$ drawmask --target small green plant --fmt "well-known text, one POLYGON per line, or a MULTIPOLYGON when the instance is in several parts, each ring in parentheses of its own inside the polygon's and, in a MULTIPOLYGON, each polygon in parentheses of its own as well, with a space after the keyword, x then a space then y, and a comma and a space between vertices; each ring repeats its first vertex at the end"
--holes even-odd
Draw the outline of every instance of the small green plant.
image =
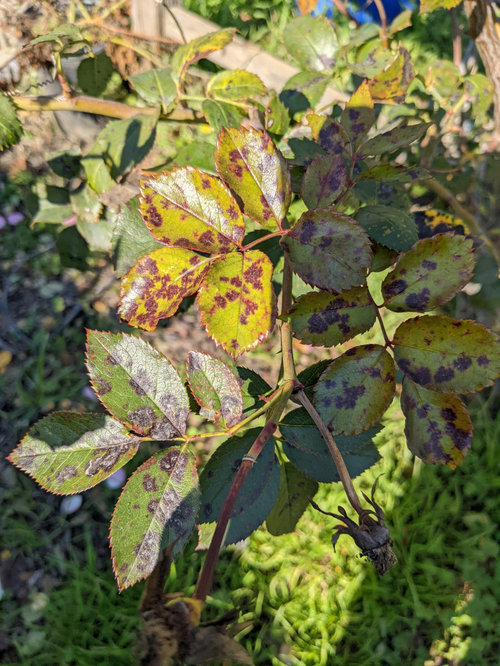
MULTIPOLYGON (((396 393, 396 371, 401 371, 401 405, 409 449, 424 462, 458 466, 471 446, 472 424, 460 396, 489 387, 500 374, 500 348, 495 334, 479 323, 430 313, 448 302, 472 279, 475 262, 474 239, 456 230, 437 233, 430 214, 415 223, 406 186, 431 182, 429 155, 419 163, 410 147, 429 133, 446 133, 430 112, 413 109, 412 117, 377 118, 375 103, 402 104, 415 78, 409 53, 391 39, 399 27, 382 27, 382 46, 369 41, 360 63, 349 60, 348 44, 340 47, 330 22, 305 16, 292 22, 284 42, 303 68, 279 96, 267 90, 256 75, 241 71, 218 73, 209 80, 203 98, 185 93, 187 68, 231 40, 235 31, 224 30, 180 46, 167 66, 130 77, 130 83, 149 107, 132 110, 124 104, 81 96, 68 97, 66 107, 126 116, 105 126, 89 153, 76 159, 87 178, 63 205, 75 214, 80 233, 94 233, 103 209, 101 198, 121 176, 150 151, 160 118, 207 119, 218 136, 207 170, 196 163, 144 174, 138 199, 131 199, 114 220, 113 242, 117 271, 122 277, 119 315, 131 326, 153 331, 160 320, 174 316, 183 302, 195 296, 205 330, 233 359, 225 362, 195 350, 189 353, 183 373, 141 338, 127 333, 87 331, 87 367, 94 390, 109 414, 56 412, 36 423, 8 458, 50 492, 69 495, 92 487, 122 467, 149 441, 159 449, 132 474, 115 507, 110 532, 113 566, 120 590, 149 578, 141 607, 149 660, 166 647, 158 637, 158 625, 176 644, 164 657, 198 664, 211 629, 198 627, 201 608, 210 590, 220 546, 241 541, 265 521, 271 534, 291 532, 322 483, 342 482, 356 520, 339 506, 333 542, 348 533, 381 575, 396 563, 380 497, 359 497, 351 481, 380 457, 372 441, 396 393), (196 527, 207 554, 193 597, 182 601, 165 597, 163 587, 171 559, 179 554, 196 527), (293 337, 311 345, 335 347, 376 326, 381 328, 384 344, 355 344, 335 359, 322 361, 297 374, 293 351, 293 337), (278 323, 281 348, 281 374, 275 387, 234 361, 271 335, 278 323), (339 60, 339 69, 369 73, 343 107, 328 117, 315 111, 339 60), (224 438, 199 474, 195 443, 207 438, 224 438), (187 419, 192 411, 217 426, 186 435, 187 419), (383 309, 409 315, 390 336, 384 324, 383 309), (379 294, 368 283, 370 275, 386 270, 379 294), (175 108, 179 101, 199 103, 195 110, 175 108)), ((249 658, 229 639, 217 633, 218 652, 246 664, 249 658)), ((16 98, 18 108, 35 108, 32 102, 16 98)), ((14 121, 3 142, 19 134, 14 121)), ((6 116, 16 118, 9 102, 6 116)), ((104 234, 111 234, 104 214, 104 234)))

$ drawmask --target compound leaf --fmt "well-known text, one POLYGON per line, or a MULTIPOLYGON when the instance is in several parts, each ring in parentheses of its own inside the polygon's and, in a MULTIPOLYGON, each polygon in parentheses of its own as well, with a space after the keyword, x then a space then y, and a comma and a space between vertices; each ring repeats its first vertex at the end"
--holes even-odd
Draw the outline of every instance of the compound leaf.
POLYGON ((456 320, 444 315, 425 315, 405 321, 396 330, 393 341, 395 358, 402 371, 418 384, 430 389, 442 392, 472 393, 490 385, 500 374, 500 345, 495 335, 484 326, 472 321, 456 320))
POLYGON ((422 312, 431 310, 448 301, 471 279, 474 269, 474 253, 472 240, 454 234, 444 233, 419 241, 400 258, 394 269, 386 277, 382 286, 385 307, 397 312, 410 311, 422 312))
POLYGON ((231 128, 223 128, 219 136, 217 150, 215 155, 218 172, 243 203, 245 213, 263 226, 270 229, 281 228, 281 223, 287 212, 291 199, 291 181, 287 163, 266 132, 243 127, 239 129, 231 128))
POLYGON ((358 154, 362 157, 393 152, 412 143, 414 141, 422 138, 433 123, 420 123, 413 125, 408 125, 404 122, 403 124, 391 130, 378 135, 365 142, 360 148, 358 154))
MULTIPOLYGON (((231 544, 244 539, 262 524, 273 507, 279 492, 280 478, 279 464, 274 453, 274 440, 271 436, 265 445, 243 484, 234 505, 224 543, 231 544)), ((228 440, 219 446, 209 460, 200 476, 201 500, 200 521, 204 523, 218 520, 224 502, 242 458, 249 450, 261 430, 254 428, 246 432, 241 438, 235 437, 228 440)))
POLYGON ((285 46, 291 56, 297 61, 301 68, 316 71, 332 70, 335 63, 335 57, 338 48, 336 36, 331 23, 326 17, 314 17, 306 15, 297 17, 289 23, 284 34, 284 40, 285 46))
POLYGON ((347 182, 347 172, 342 154, 336 155, 329 154, 316 156, 306 170, 303 180, 301 190, 302 198, 309 209, 324 207, 332 203, 339 195, 345 187, 347 182))
POLYGON ((461 464, 470 447, 473 428, 469 415, 463 402, 454 393, 440 393, 426 389, 416 384, 405 375, 403 382, 401 401, 401 406, 406 418, 405 427, 405 433, 409 449, 426 463, 445 464, 454 469, 461 464))
POLYGON ((70 412, 54 412, 34 425, 16 448, 8 457, 9 461, 21 469, 37 481, 45 490, 57 494, 73 494, 93 487, 122 467, 136 454, 140 440, 130 435, 123 426, 108 415, 91 413, 81 414, 70 412))
POLYGON ((228 189, 220 179, 203 171, 186 166, 176 168, 160 175, 151 177, 141 183, 140 209, 147 226, 155 237, 167 246, 181 247, 209 253, 227 252, 240 245, 245 233, 243 217, 236 201, 228 189))
POLYGON ((111 522, 110 537, 114 573, 120 590, 127 588, 151 574, 164 548, 174 543, 171 555, 177 555, 191 535, 199 507, 199 486, 194 454, 186 450, 185 446, 159 451, 138 468, 130 478, 118 499, 111 522))
POLYGON ((298 521, 309 505, 309 499, 313 497, 317 493, 318 486, 317 482, 309 478, 290 463, 284 463, 281 467, 281 474, 279 492, 276 502, 273 507, 266 520, 266 525, 268 530, 272 535, 277 536, 287 533, 293 532, 298 521))
POLYGON ((195 399, 201 408, 200 414, 205 417, 215 422, 222 427, 228 428, 234 425, 240 420, 243 409, 243 396, 237 378, 228 366, 221 361, 203 353, 191 351, 188 355, 187 364, 187 377, 189 385, 195 399))
POLYGON ((197 300, 203 322, 209 335, 229 353, 235 357, 254 346, 266 338, 274 325, 275 315, 275 298, 271 280, 273 269, 272 263, 266 255, 257 249, 243 253, 237 252, 227 254, 213 263, 202 285, 197 300))
POLYGON ((189 400, 184 386, 176 370, 168 360, 150 345, 141 339, 128 334, 103 332, 88 330, 87 335, 87 367, 92 384, 99 398, 112 415, 140 434, 158 440, 166 440, 185 433, 186 423, 189 410, 189 400))
POLYGON ((348 435, 360 433, 374 425, 388 407, 395 393, 395 368, 393 359, 385 349, 378 345, 364 345, 350 349, 331 363, 321 376, 315 388, 315 405, 323 420, 333 434, 343 433, 348 435))
POLYGON ((356 214, 356 219, 371 239, 390 249, 400 252, 407 252, 414 244, 418 239, 417 228, 412 215, 405 212, 388 206, 375 205, 372 205, 361 208, 356 214))
POLYGON ((186 44, 180 46, 176 51, 172 59, 172 73, 175 79, 182 80, 188 68, 191 64, 207 57, 209 54, 221 49, 231 42, 236 32, 236 28, 227 28, 207 34, 192 40, 186 44))
POLYGON ((119 315, 132 326, 140 327, 147 330, 154 330, 159 320, 174 315, 182 300, 197 291, 210 266, 210 259, 199 255, 189 250, 178 248, 163 247, 141 258, 137 263, 124 277, 121 284, 119 315))
POLYGON ((267 94, 267 88, 259 77, 255 74, 239 69, 221 71, 214 76, 207 84, 207 96, 216 99, 224 101, 244 101, 248 99, 254 99, 267 94))
POLYGON ((353 286, 361 286, 366 280, 366 269, 371 265, 372 257, 369 240, 364 230, 355 220, 343 214, 335 212, 328 208, 322 208, 304 213, 296 224, 280 242, 287 255, 293 270, 307 283, 322 289, 340 292, 353 286))
POLYGON ((371 328, 376 318, 376 311, 366 286, 354 288, 336 295, 326 292, 310 292, 300 297, 294 304, 289 312, 282 315, 281 319, 290 321, 293 335, 305 343, 320 346, 334 346, 357 335, 371 328))

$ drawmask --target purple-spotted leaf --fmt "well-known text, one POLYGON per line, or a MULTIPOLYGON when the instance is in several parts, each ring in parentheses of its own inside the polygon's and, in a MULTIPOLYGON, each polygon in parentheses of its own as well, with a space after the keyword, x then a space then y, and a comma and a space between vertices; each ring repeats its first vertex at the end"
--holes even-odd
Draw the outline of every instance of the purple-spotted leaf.
POLYGON ((221 426, 229 428, 236 424, 241 418, 243 407, 243 399, 239 383, 234 373, 221 361, 203 353, 191 351, 189 352, 186 366, 189 385, 195 399, 201 407, 200 414, 221 426))
POLYGON ((391 103, 403 103, 409 85, 415 76, 412 65, 410 55, 407 50, 400 46, 398 54, 391 64, 381 72, 367 82, 372 98, 378 102, 391 103))
POLYGON ((227 101, 244 101, 248 99, 253 99, 261 97, 267 93, 266 87, 260 78, 255 74, 239 69, 233 69, 219 72, 211 78, 207 85, 207 96, 220 100, 227 101))
POLYGON ((289 53, 299 64, 301 68, 320 72, 331 70, 335 64, 335 56, 338 48, 337 39, 331 23, 326 17, 313 17, 308 15, 296 17, 288 26, 284 33, 284 40, 285 46, 289 53))
POLYGON ((133 473, 122 492, 115 507, 110 528, 110 538, 114 571, 120 591, 151 575, 163 549, 173 543, 173 556, 181 552, 193 529, 198 511, 200 494, 194 455, 183 446, 165 449, 156 453, 133 473))
POLYGON ((320 346, 334 346, 357 335, 371 328, 376 318, 376 311, 369 294, 367 287, 356 287, 350 290, 342 292, 337 296, 327 292, 311 292, 304 295, 299 298, 288 313, 283 314, 280 318, 284 320, 290 321, 293 335, 305 343, 320 346))
MULTIPOLYGON (((242 485, 234 506, 225 538, 225 544, 235 543, 247 537, 264 522, 272 508, 278 495, 280 482, 280 474, 279 465, 274 452, 274 440, 271 436, 265 445, 242 485)), ((242 458, 249 450, 261 430, 253 427, 241 437, 234 437, 226 441, 219 446, 209 460, 200 476, 201 498, 200 521, 204 523, 218 520, 224 502, 242 458)))
POLYGON ((381 180, 388 181, 411 182, 416 180, 427 179, 431 177, 429 173, 426 169, 419 167, 408 167, 397 164, 377 164, 361 172, 357 177, 356 181, 364 181, 381 180))
POLYGON ((406 418, 405 427, 405 433, 409 449, 426 463, 445 464, 454 469, 461 464, 470 447, 473 428, 471 420, 463 402, 454 393, 440 393, 426 389, 416 384, 405 375, 403 382, 401 401, 401 406, 406 418))
POLYGON ((228 252, 241 244, 245 231, 244 221, 236 200, 221 180, 200 170, 188 166, 176 168, 160 175, 151 176, 141 183, 140 211, 151 233, 165 245, 197 250, 208 253, 228 252))
POLYGON ((328 117, 322 124, 318 136, 318 142, 325 151, 335 155, 350 154, 352 151, 351 143, 346 130, 336 121, 328 117))
POLYGON ((394 269, 386 277, 382 286, 385 307, 397 312, 412 311, 422 312, 431 310, 448 301, 471 279, 474 268, 473 240, 454 234, 444 233, 419 241, 400 258, 394 269))
POLYGON ((236 32, 236 28, 226 28, 218 31, 206 34, 180 46, 176 51, 172 59, 172 74, 177 80, 182 80, 189 66, 194 63, 206 57, 210 54, 223 48, 231 42, 236 32))
POLYGON ((371 265, 372 257, 369 239, 362 227, 353 219, 346 215, 335 212, 328 208, 305 212, 297 223, 281 241, 293 270, 307 283, 329 291, 340 291, 364 284, 366 280, 367 268, 371 265))
POLYGON ((46 490, 56 494, 73 494, 95 486, 126 464, 136 453, 140 442, 139 438, 130 435, 122 425, 107 415, 91 413, 81 414, 70 412, 55 412, 41 420, 32 427, 17 447, 9 455, 8 460, 32 477, 46 490))
POLYGON ((150 345, 141 339, 127 334, 118 334, 88 330, 87 335, 87 366, 92 384, 100 400, 113 416, 130 427, 139 434, 158 440, 165 440, 184 434, 189 410, 189 402, 185 387, 175 369, 167 359, 150 345))
POLYGON ((210 260, 191 251, 181 248, 160 248, 141 258, 137 263, 122 279, 120 295, 119 315, 131 325, 148 330, 154 330, 159 320, 174 315, 183 299, 196 292, 210 267, 210 260))
POLYGON ((239 129, 231 128, 223 128, 219 136, 217 150, 215 155, 218 173, 243 202, 245 213, 263 226, 270 229, 281 228, 281 223, 287 212, 291 199, 291 181, 287 163, 266 132, 243 127, 239 129))
POLYGON ((389 131, 385 132, 370 139, 363 144, 358 152, 361 157, 393 152, 412 143, 412 142, 422 138, 433 123, 420 123, 413 125, 408 125, 404 122, 403 124, 389 131))
POLYGON ((418 384, 433 390, 443 392, 470 393, 490 385, 500 374, 500 344, 495 334, 482 325, 469 320, 456 320, 444 315, 425 315, 405 321, 396 330, 393 341, 395 358, 402 371, 418 384))
POLYGON ((471 233, 465 222, 460 218, 455 217, 449 213, 434 209, 430 209, 426 211, 419 211, 414 214, 414 218, 418 233, 418 238, 428 238, 440 233, 444 233, 452 231, 466 236, 471 233))
POLYGON ((371 239, 388 248, 400 252, 405 252, 409 250, 418 239, 417 229, 412 215, 394 207, 377 205, 370 205, 362 208, 356 213, 356 218, 371 239))
POLYGON ((349 435, 360 433, 374 425, 389 406, 395 393, 395 368, 393 359, 383 347, 376 345, 364 345, 352 348, 331 363, 321 376, 315 388, 315 405, 323 420, 334 435, 342 433, 349 435))
POLYGON ((351 97, 341 115, 340 119, 340 123, 350 138, 355 148, 359 146, 375 122, 375 115, 374 104, 367 81, 363 82, 351 97))
POLYGON ((346 185, 347 179, 347 172, 342 154, 338 155, 329 154, 324 156, 320 155, 314 158, 305 173, 302 184, 301 192, 303 200, 309 209, 324 207, 334 202, 346 185))
POLYGON ((275 316, 275 298, 271 280, 273 269, 272 263, 266 255, 257 249, 243 253, 237 252, 226 254, 212 265, 201 288, 197 298, 202 320, 210 336, 230 354, 235 357, 252 348, 267 337, 274 324, 275 316))
POLYGON ((309 478, 290 463, 283 463, 281 467, 281 476, 278 497, 266 520, 267 529, 272 535, 277 536, 287 533, 293 532, 298 521, 309 505, 309 501, 316 494, 318 487, 317 482, 309 478))

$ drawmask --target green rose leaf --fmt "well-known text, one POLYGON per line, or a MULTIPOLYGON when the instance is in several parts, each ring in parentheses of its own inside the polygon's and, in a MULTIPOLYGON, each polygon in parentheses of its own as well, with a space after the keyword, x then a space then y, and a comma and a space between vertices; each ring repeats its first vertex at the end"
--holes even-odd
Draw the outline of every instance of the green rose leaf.
POLYGON ((430 389, 443 392, 471 393, 490 385, 500 374, 500 345, 495 335, 485 327, 472 321, 456 320, 444 315, 425 315, 408 320, 400 325, 396 331, 393 339, 395 359, 402 371, 418 384, 430 389))
POLYGON ((281 467, 281 474, 279 491, 277 500, 267 518, 266 523, 267 529, 272 535, 277 536, 288 533, 293 532, 298 521, 309 505, 309 499, 313 497, 317 493, 318 485, 316 481, 310 479, 290 463, 284 463, 281 467))
POLYGON ((207 34, 192 40, 186 44, 180 46, 176 51, 172 59, 172 74, 176 80, 182 80, 189 66, 194 63, 202 59, 207 58, 209 54, 221 49, 231 42, 236 32, 236 28, 226 28, 221 30, 207 34))
POLYGON ((297 378, 308 398, 312 401, 313 397, 313 390, 321 375, 328 366, 328 365, 332 363, 332 359, 325 359, 309 366, 298 374, 297 378))
MULTIPOLYGON (((278 461, 274 453, 274 441, 272 436, 265 445, 245 480, 234 505, 224 543, 228 544, 235 543, 247 537, 265 521, 277 498, 280 484, 280 473, 278 461)), ((249 450, 261 430, 255 428, 246 432, 241 438, 235 437, 228 440, 219 446, 209 460, 200 476, 201 498, 200 521, 206 523, 218 520, 224 502, 242 458, 249 450)))
POLYGON ((54 412, 31 427, 27 434, 13 452, 9 455, 8 460, 36 480, 45 490, 57 494, 74 494, 95 486, 126 464, 136 453, 140 442, 139 438, 131 436, 122 425, 107 415, 90 413, 82 414, 70 412, 54 412))
POLYGON ((122 80, 119 74, 115 69, 111 60, 105 53, 100 53, 90 57, 83 59, 78 67, 77 74, 78 85, 82 90, 84 94, 95 97, 112 97, 122 85, 122 80))
POLYGON ((209 269, 211 260, 186 249, 163 247, 141 258, 137 263, 124 277, 121 284, 121 297, 118 311, 121 317, 131 325, 154 331, 159 320, 174 315, 183 299, 197 291, 209 269))
POLYGON ((16 109, 8 97, 3 94, 0 94, 0 149, 6 149, 15 144, 19 141, 23 133, 23 129, 17 115, 16 109))
MULTIPOLYGON (((295 467, 299 469, 309 477, 319 482, 330 483, 339 481, 338 472, 325 443, 317 428, 305 409, 299 408, 287 413, 280 424, 280 432, 285 439, 284 446, 284 452, 295 467)), ((354 478, 377 462, 381 458, 372 440, 382 427, 377 425, 362 433, 348 437, 337 435, 335 441, 343 457, 351 478, 354 478)))
POLYGON ((272 263, 265 254, 257 250, 252 250, 244 253, 236 252, 227 254, 213 263, 207 275, 197 298, 202 320, 209 335, 230 354, 235 357, 252 348, 268 336, 274 324, 275 316, 275 298, 271 280, 273 269, 272 263))
POLYGON ((160 175, 151 177, 141 183, 140 209, 147 226, 153 235, 165 245, 181 247, 209 253, 227 252, 236 247, 240 247, 245 231, 243 217, 236 201, 224 183, 217 177, 191 167, 179 167, 160 175))
POLYGON ((160 69, 153 69, 130 76, 129 81, 132 86, 141 97, 150 105, 161 105, 163 112, 166 113, 171 107, 177 95, 177 86, 172 76, 172 72, 170 68, 164 68, 160 69))
POLYGON ((406 252, 415 244, 418 239, 417 228, 413 216, 403 211, 388 206, 372 205, 360 209, 356 214, 356 219, 371 239, 388 248, 400 252, 406 252))
POLYGON ((202 109, 207 121, 217 135, 219 134, 223 127, 228 127, 239 128, 245 116, 241 108, 231 103, 218 100, 207 99, 202 102, 202 109))
POLYGON ((471 278, 474 271, 474 253, 472 240, 454 234, 446 233, 418 241, 409 251, 400 258, 394 269, 386 277, 382 286, 385 307, 397 312, 410 311, 424 312, 435 308, 450 300, 471 278))
POLYGON ((90 224, 95 224, 99 222, 102 208, 102 205, 97 194, 89 186, 85 185, 76 192, 70 194, 70 201, 73 208, 74 212, 77 217, 79 222, 90 224))
POLYGON ((290 174, 286 161, 277 149, 266 132, 252 129, 223 128, 219 136, 216 157, 217 170, 229 186, 242 200, 245 213, 263 226, 270 229, 281 228, 281 223, 287 212, 291 199, 291 189, 290 174))
POLYGON ((393 359, 385 349, 378 345, 364 345, 350 349, 331 363, 321 376, 315 388, 315 405, 323 420, 334 435, 341 433, 349 435, 361 433, 375 424, 391 403, 395 392, 395 368, 393 359))
POLYGON ((454 469, 461 464, 470 447, 473 428, 469 415, 463 402, 453 393, 440 393, 426 389, 416 384, 405 375, 401 398, 401 406, 406 418, 405 427, 405 433, 409 449, 426 463, 444 464, 454 469))
POLYGON ((300 297, 294 304, 289 312, 282 315, 281 319, 290 321, 293 335, 305 343, 320 346, 332 347, 361 333, 370 329, 376 320, 376 311, 369 294, 367 287, 356 287, 336 295, 326 292, 310 292, 300 297))
POLYGON ((331 23, 326 17, 313 17, 309 15, 295 17, 288 25, 284 35, 285 46, 289 53, 297 62, 301 68, 320 72, 332 70, 335 64, 335 58, 338 48, 336 36, 331 23))
POLYGON ((365 142, 360 148, 358 152, 361 158, 371 155, 376 155, 393 152, 408 145, 424 136, 429 128, 433 123, 420 123, 413 125, 409 125, 402 123, 401 125, 391 130, 378 135, 365 142))
POLYGON ((147 228, 139 212, 139 202, 136 196, 124 205, 117 217, 114 228, 113 233, 114 265, 116 274, 120 277, 132 268, 139 258, 157 249, 163 247, 152 235, 147 228))
POLYGON ((237 373, 243 400, 243 413, 254 411, 265 403, 260 397, 270 393, 272 389, 259 374, 245 367, 240 366, 236 366, 235 369, 237 373))
POLYGON ((356 181, 378 181, 383 180, 387 181, 410 182, 417 180, 427 179, 431 177, 429 173, 426 169, 418 167, 408 167, 397 164, 377 164, 362 171, 357 177, 356 181))
POLYGON ((87 347, 86 362, 92 385, 100 400, 113 416, 140 434, 158 440, 166 440, 185 433, 187 416, 189 412, 189 400, 184 386, 177 372, 170 362, 150 345, 141 339, 127 334, 117 334, 88 330, 87 335, 87 347))
POLYGON ((243 101, 260 97, 267 93, 267 88, 259 77, 252 73, 239 69, 221 71, 214 76, 207 84, 207 96, 216 99, 224 101, 243 101))
POLYGON ((304 176, 301 190, 302 198, 309 209, 319 208, 327 206, 334 202, 335 200, 345 188, 347 181, 347 173, 343 157, 342 155, 329 155, 315 157, 307 169, 304 176))
POLYGON ((114 573, 120 590, 128 588, 151 574, 164 548, 173 543, 173 556, 180 553, 192 533, 199 507, 199 486, 194 454, 182 447, 170 447, 156 453, 133 473, 122 492, 115 507, 111 523, 110 538, 114 573))
POLYGON ((315 108, 320 101, 331 79, 330 75, 319 72, 314 72, 302 71, 292 76, 285 84, 279 96, 285 107, 293 113, 305 111, 310 108, 315 108))
POLYGON ((288 130, 290 122, 290 118, 287 109, 283 103, 282 103, 277 95, 270 96, 270 98, 266 107, 265 116, 265 127, 267 131, 280 136, 284 135, 288 130))
POLYGON ((200 406, 200 415, 206 417, 224 428, 232 427, 240 420, 243 408, 243 399, 238 380, 230 368, 221 361, 203 353, 191 351, 189 352, 186 366, 188 383, 195 399, 200 406))
POLYGON ((363 81, 359 88, 354 92, 341 114, 340 123, 351 140, 355 149, 357 149, 375 122, 375 116, 374 103, 367 82, 363 81))
POLYGON ((353 286, 359 286, 365 283, 367 268, 371 265, 372 257, 369 240, 361 226, 353 219, 343 214, 335 212, 328 208, 305 212, 296 224, 280 242, 286 253, 293 270, 308 284, 327 290, 340 292, 353 286))

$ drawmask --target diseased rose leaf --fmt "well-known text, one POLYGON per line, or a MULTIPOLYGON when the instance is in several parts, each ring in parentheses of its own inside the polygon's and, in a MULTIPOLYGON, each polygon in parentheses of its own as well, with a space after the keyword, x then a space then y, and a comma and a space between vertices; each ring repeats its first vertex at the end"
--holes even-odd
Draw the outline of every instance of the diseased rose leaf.
POLYGON ((398 55, 388 67, 367 82, 372 98, 377 101, 387 103, 401 103, 404 101, 408 87, 415 76, 411 61, 410 55, 406 49, 400 46, 398 55))
POLYGON ((163 247, 151 234, 147 228, 140 214, 138 207, 138 199, 135 197, 125 204, 117 217, 113 231, 113 243, 115 272, 120 277, 124 275, 137 261, 141 257, 154 250, 163 247))
POLYGON ((378 135, 365 142, 360 148, 358 152, 361 158, 371 155, 376 155, 393 152, 408 145, 424 136, 428 129, 433 123, 420 123, 413 125, 402 124, 391 130, 378 135))
POLYGON ((187 166, 177 168, 159 175, 152 176, 141 183, 140 211, 152 235, 166 245, 172 247, 180 247, 210 253, 228 252, 236 247, 240 247, 245 233, 244 221, 236 200, 222 181, 216 177, 197 169, 187 166))
POLYGON ((377 164, 362 171, 357 177, 356 181, 378 181, 383 180, 387 181, 410 182, 417 180, 427 179, 431 177, 430 173, 426 169, 419 167, 408 167, 397 164, 377 164))
POLYGON ((350 349, 331 363, 321 376, 316 386, 314 394, 314 403, 323 420, 334 435, 341 433, 348 435, 357 434, 366 430, 375 424, 391 403, 395 392, 395 368, 393 359, 385 349, 378 345, 363 345, 350 349))
POLYGON ((281 466, 281 476, 278 496, 274 505, 266 520, 266 525, 269 532, 275 536, 293 532, 298 521, 309 505, 309 500, 317 493, 318 483, 306 476, 290 463, 285 463, 281 466))
POLYGON ((219 134, 223 127, 227 127, 240 128, 245 115, 242 109, 234 103, 211 99, 205 99, 202 103, 202 110, 209 124, 212 128, 215 134, 219 134))
POLYGON ((281 136, 287 132, 290 122, 290 118, 287 109, 276 94, 275 94, 270 97, 265 110, 265 129, 270 133, 281 136))
POLYGON ((268 336, 274 324, 275 318, 275 298, 271 280, 273 269, 272 263, 266 255, 257 249, 243 253, 237 252, 227 254, 213 263, 204 281, 197 298, 202 320, 209 335, 230 354, 235 357, 252 348, 268 336))
POLYGON ((474 269, 474 253, 472 240, 454 234, 446 233, 418 241, 413 248, 401 256, 393 271, 387 275, 382 285, 382 293, 385 300, 384 306, 396 312, 412 311, 421 312, 431 310, 449 301, 471 279, 474 269))
POLYGON ((375 116, 374 103, 372 99, 367 81, 363 81, 359 87, 353 94, 341 114, 340 123, 351 140, 355 149, 361 144, 366 135, 373 125, 375 121, 375 116))
POLYGON ((310 108, 315 108, 320 101, 324 93, 331 78, 329 74, 319 72, 301 71, 291 77, 285 84, 280 93, 279 98, 286 108, 293 114, 303 112, 310 108))
POLYGON ((210 267, 210 259, 185 249, 163 247, 141 258, 137 263, 122 279, 118 312, 130 325, 148 330, 154 330, 159 320, 174 315, 184 298, 196 292, 210 267))
POLYGON ((218 173, 242 201, 245 213, 263 226, 270 229, 281 228, 281 223, 287 212, 291 199, 291 183, 288 165, 266 132, 242 127, 240 129, 230 128, 223 128, 219 136, 217 149, 215 154, 218 173))
POLYGON ((237 378, 228 366, 221 361, 203 353, 191 351, 189 352, 186 366, 188 383, 195 399, 201 407, 200 414, 224 428, 232 427, 240 420, 243 408, 243 400, 241 390, 237 378))
MULTIPOLYGON (((287 413, 280 423, 280 431, 285 440, 283 450, 294 466, 311 478, 321 483, 330 483, 339 481, 338 472, 325 443, 320 433, 311 418, 303 408, 299 408, 287 413)), ((351 477, 354 478, 378 461, 380 456, 372 441, 375 436, 381 429, 381 425, 377 425, 357 435, 346 437, 342 435, 335 435, 335 441, 343 457, 351 477)))
POLYGON ((387 248, 401 252, 406 252, 415 244, 418 239, 417 230, 413 217, 404 211, 387 206, 375 205, 362 207, 356 214, 356 219, 371 239, 387 248))
POLYGON ((450 9, 459 5, 461 0, 421 0, 420 5, 420 10, 419 15, 425 14, 434 11, 438 9, 450 9))
POLYGON ((314 17, 306 15, 297 17, 288 24, 284 34, 284 40, 285 46, 290 55, 295 59, 302 69, 317 71, 331 71, 335 64, 335 58, 338 48, 337 39, 331 23, 326 17, 314 17))
POLYGON ((206 57, 210 54, 223 48, 232 41, 236 32, 236 28, 226 28, 218 31, 212 32, 192 40, 186 44, 181 45, 176 51, 173 56, 171 64, 172 68, 172 74, 176 80, 183 80, 188 67, 192 64, 206 57))
POLYGON ((332 359, 325 359, 309 366, 298 374, 297 379, 303 387, 303 389, 307 396, 312 402, 313 398, 313 390, 320 376, 332 361, 332 359))
MULTIPOLYGON (((280 482, 280 474, 279 465, 274 452, 274 440, 272 436, 265 445, 245 480, 234 505, 224 543, 228 544, 235 543, 247 537, 264 522, 272 508, 278 495, 280 482)), ((201 498, 200 522, 204 523, 218 520, 224 502, 232 482, 241 462, 242 457, 247 453, 260 432, 258 427, 245 432, 242 437, 234 437, 221 444, 212 455, 200 476, 201 498)))
POLYGON ((352 151, 351 142, 346 130, 340 123, 330 118, 326 118, 319 131, 318 142, 323 149, 329 153, 336 155, 350 155, 352 151))
POLYGON ((222 71, 214 75, 207 84, 207 96, 216 99, 224 101, 243 101, 251 99, 259 98, 267 93, 267 88, 259 77, 255 74, 239 69, 231 69, 222 71))
POLYGON ((336 155, 329 154, 329 155, 315 157, 307 168, 303 180, 301 190, 302 198, 309 209, 324 207, 333 203, 346 186, 347 180, 347 172, 342 154, 336 155))
POLYGON ((396 331, 393 339, 395 359, 402 371, 418 384, 433 390, 443 392, 470 393, 491 385, 500 374, 500 345, 496 336, 484 326, 473 321, 456 320, 444 315, 423 315, 403 322, 396 331))
POLYGON ((289 312, 284 314, 279 318, 290 321, 293 335, 305 343, 320 346, 334 346, 359 334, 370 329, 376 320, 376 311, 366 286, 353 288, 336 295, 326 292, 310 292, 300 297, 294 304, 289 312))
POLYGON ((308 284, 327 290, 340 292, 353 286, 359 286, 365 283, 367 268, 371 265, 372 257, 369 240, 364 230, 355 220, 346 215, 332 211, 329 207, 305 212, 296 224, 280 242, 294 271, 308 284))
POLYGON ((108 415, 91 413, 81 414, 70 412, 54 412, 33 425, 18 446, 9 455, 8 460, 37 481, 45 490, 57 494, 73 494, 93 487, 108 477, 134 457, 140 443, 140 439, 129 434, 122 425, 108 415))
POLYGON ((409 449, 426 463, 439 464, 444 464, 454 469, 461 464, 470 447, 473 429, 471 419, 463 402, 454 393, 440 393, 426 389, 416 384, 405 375, 403 382, 403 386, 401 398, 401 406, 406 418, 405 425, 405 433, 409 449))
POLYGON ((168 360, 150 345, 138 337, 121 333, 116 334, 89 330, 87 334, 87 349, 86 362, 92 385, 100 400, 113 416, 141 435, 150 437, 156 440, 165 440, 184 434, 189 410, 189 402, 186 390, 176 370, 168 360))
POLYGON ((128 588, 151 574, 164 548, 173 544, 172 556, 179 554, 192 533, 199 508, 200 493, 194 454, 185 446, 173 447, 157 452, 135 471, 124 488, 115 507, 110 528, 110 538, 114 573, 120 590, 128 588))
POLYGON ((462 219, 445 212, 434 209, 424 211, 419 211, 414 214, 414 219, 417 226, 419 238, 428 238, 440 233, 445 233, 451 231, 464 235, 469 236, 470 230, 462 219))

